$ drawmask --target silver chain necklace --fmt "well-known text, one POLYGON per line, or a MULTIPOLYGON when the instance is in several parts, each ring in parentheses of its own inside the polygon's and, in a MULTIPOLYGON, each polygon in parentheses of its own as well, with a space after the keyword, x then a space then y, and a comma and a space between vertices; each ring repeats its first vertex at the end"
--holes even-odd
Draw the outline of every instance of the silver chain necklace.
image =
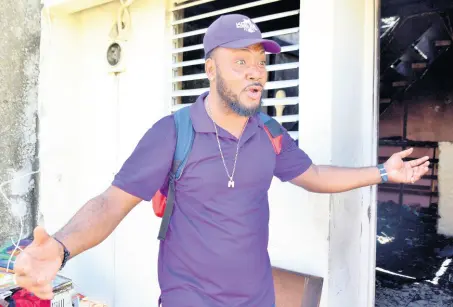
POLYGON ((229 173, 228 169, 226 165, 224 156, 221 147, 219 137, 219 135, 216 124, 212 117, 212 115, 209 104, 206 98, 206 106, 210 117, 213 123, 215 129, 217 142, 224 167, 227 175, 229 179, 228 184, 228 188, 234 188, 235 184, 234 179, 234 177, 238 155, 240 142, 241 138, 249 120, 249 117, 247 120, 242 130, 237 143, 236 151, 233 168, 231 176, 229 173))

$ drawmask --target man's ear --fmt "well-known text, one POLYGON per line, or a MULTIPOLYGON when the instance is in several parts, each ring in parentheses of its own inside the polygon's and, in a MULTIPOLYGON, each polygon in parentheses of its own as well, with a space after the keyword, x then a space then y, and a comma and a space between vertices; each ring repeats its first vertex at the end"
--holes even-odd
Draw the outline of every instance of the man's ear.
POLYGON ((212 58, 208 58, 205 63, 205 71, 207 76, 209 80, 209 81, 213 81, 216 75, 216 67, 213 59, 212 58))

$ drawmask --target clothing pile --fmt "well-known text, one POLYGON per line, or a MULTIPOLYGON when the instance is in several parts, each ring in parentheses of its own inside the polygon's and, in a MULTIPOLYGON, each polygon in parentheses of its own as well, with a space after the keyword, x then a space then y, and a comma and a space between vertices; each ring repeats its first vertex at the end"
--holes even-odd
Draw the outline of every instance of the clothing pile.
POLYGON ((0 272, 0 307, 51 307, 51 300, 42 300, 37 297, 29 292, 16 286, 15 281, 14 283, 13 273, 9 272, 0 272))
POLYGON ((0 272, 0 307, 44 307, 51 306, 50 301, 46 300, 41 300, 35 296, 25 290, 18 288, 15 284, 12 272, 0 272))
POLYGON ((51 300, 42 300, 25 290, 20 289, 14 292, 11 291, 12 294, 5 298, 1 298, 1 293, 0 296, 0 307, 51 307, 51 300))

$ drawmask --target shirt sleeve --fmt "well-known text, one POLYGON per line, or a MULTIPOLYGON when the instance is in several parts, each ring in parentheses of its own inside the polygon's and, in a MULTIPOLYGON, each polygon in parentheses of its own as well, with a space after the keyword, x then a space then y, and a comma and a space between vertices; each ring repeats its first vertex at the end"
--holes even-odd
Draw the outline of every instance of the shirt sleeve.
POLYGON ((282 148, 281 153, 277 156, 276 161, 276 165, 274 171, 274 175, 282 181, 284 182, 289 181, 297 177, 302 174, 312 165, 312 161, 310 157, 301 149, 299 147, 294 140, 288 133, 285 129, 283 129, 282 144, 282 148))
POLYGON ((176 143, 176 131, 173 116, 167 116, 155 123, 144 135, 138 143, 130 156, 126 160, 113 180, 112 185, 117 187, 128 193, 147 201, 150 201, 154 195, 162 186, 166 180, 171 169, 176 143))

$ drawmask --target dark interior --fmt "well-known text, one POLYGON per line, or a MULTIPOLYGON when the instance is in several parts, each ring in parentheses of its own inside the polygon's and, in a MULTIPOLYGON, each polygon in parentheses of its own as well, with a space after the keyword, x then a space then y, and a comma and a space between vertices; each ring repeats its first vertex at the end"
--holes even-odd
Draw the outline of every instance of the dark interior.
MULTIPOLYGON (((439 154, 438 141, 453 141, 453 130, 450 136, 445 132, 443 137, 427 136, 428 125, 423 123, 429 116, 424 117, 421 109, 428 109, 431 100, 439 109, 439 114, 451 110, 453 75, 453 55, 451 50, 452 36, 453 1, 427 1, 383 0, 381 4, 380 87, 380 136, 379 161, 384 162, 392 152, 414 146, 414 153, 408 160, 427 155, 431 157, 430 172, 414 185, 383 184, 379 186, 378 201, 378 209, 376 275, 376 306, 428 306, 432 307, 453 305, 452 288, 453 274, 449 266, 453 252, 453 239, 438 234, 437 227, 438 220, 439 180, 437 173, 439 162, 439 154), (394 125, 399 129, 390 129, 386 127, 394 125), (419 129, 419 133, 413 132, 416 125, 419 129), (418 118, 412 115, 422 113, 418 118)), ((436 131, 443 131, 439 121, 436 131)))

